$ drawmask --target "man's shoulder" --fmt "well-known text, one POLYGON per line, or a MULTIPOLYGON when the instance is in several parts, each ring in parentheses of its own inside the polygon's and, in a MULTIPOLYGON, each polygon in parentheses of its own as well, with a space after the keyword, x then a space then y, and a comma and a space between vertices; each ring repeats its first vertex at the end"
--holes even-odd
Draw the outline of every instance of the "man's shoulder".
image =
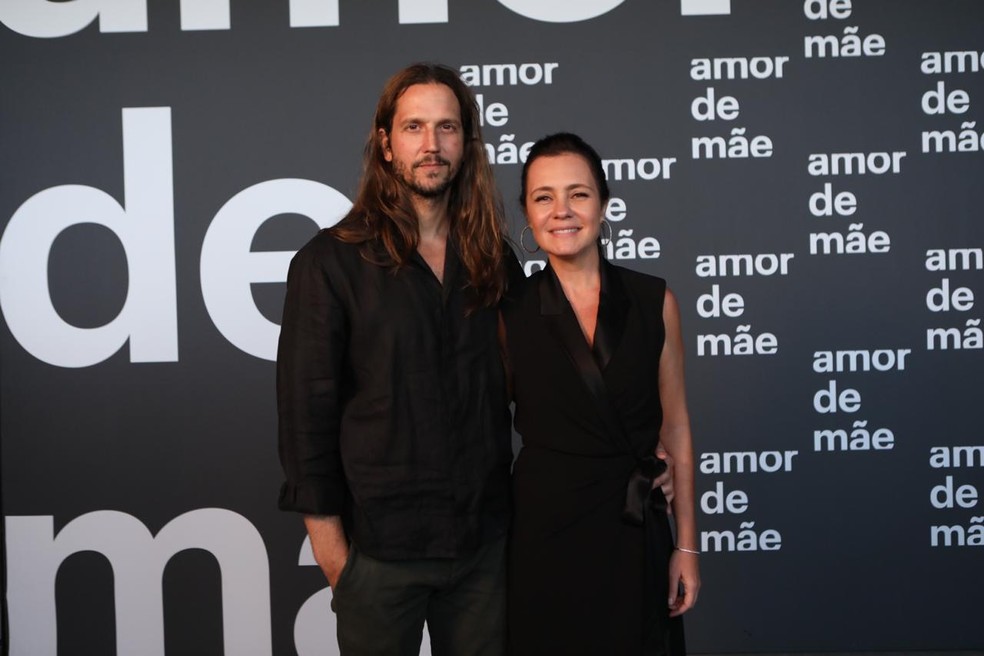
POLYGON ((297 252, 294 257, 294 262, 302 262, 310 264, 317 264, 325 268, 335 264, 345 265, 360 259, 358 244, 343 241, 330 229, 326 228, 320 230, 303 246, 297 252))
POLYGON ((537 306, 539 297, 536 288, 537 282, 543 274, 542 270, 538 271, 527 277, 523 271, 522 267, 518 267, 519 271, 518 275, 510 276, 509 286, 500 306, 504 313, 513 314, 520 311, 520 308, 528 305, 537 306))
POLYGON ((522 266, 519 261, 513 248, 508 240, 503 240, 503 247, 502 265, 505 271, 507 283, 507 291, 515 288, 519 288, 525 281, 526 277, 522 266))

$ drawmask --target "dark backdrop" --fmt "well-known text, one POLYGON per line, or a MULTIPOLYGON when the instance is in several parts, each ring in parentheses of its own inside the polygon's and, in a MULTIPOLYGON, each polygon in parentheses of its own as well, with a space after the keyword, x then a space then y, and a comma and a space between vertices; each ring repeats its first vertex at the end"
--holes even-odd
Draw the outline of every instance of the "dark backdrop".
POLYGON ((698 473, 704 590, 687 624, 693 652, 976 649, 984 647, 980 629, 984 516, 978 499, 984 464, 981 316, 984 174, 984 5, 975 0, 732 0, 528 2, 486 0, 197 2, 122 0, 3 0, 0 4, 0 249, 2 476, 12 653, 292 654, 335 653, 324 580, 304 549, 301 519, 278 512, 273 357, 287 260, 318 228, 336 221, 354 193, 371 113, 385 78, 412 60, 438 60, 463 70, 486 108, 484 133, 517 238, 522 222, 515 200, 523 145, 551 131, 576 130, 603 153, 614 194, 612 259, 668 279, 682 303, 698 473))

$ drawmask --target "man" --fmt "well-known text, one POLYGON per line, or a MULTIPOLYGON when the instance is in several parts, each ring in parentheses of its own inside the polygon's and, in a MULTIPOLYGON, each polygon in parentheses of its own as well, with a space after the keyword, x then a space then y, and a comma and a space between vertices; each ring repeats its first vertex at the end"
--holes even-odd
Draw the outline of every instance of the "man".
POLYGON ((452 69, 419 63, 399 72, 388 82, 379 101, 365 153, 363 178, 352 210, 336 227, 321 232, 299 251, 291 263, 278 356, 279 453, 286 475, 279 507, 303 513, 315 556, 332 588, 341 654, 418 654, 425 619, 435 654, 501 654, 504 649, 504 541, 509 515, 510 421, 504 371, 497 345, 497 305, 511 276, 521 272, 505 241, 504 222, 479 129, 479 115, 473 96, 452 69))

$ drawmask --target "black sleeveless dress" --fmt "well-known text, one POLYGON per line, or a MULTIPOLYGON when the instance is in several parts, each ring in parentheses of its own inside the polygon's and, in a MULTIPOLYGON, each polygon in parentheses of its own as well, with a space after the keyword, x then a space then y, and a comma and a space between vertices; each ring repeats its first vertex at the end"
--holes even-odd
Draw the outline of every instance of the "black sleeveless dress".
POLYGON ((662 318, 665 280, 615 267, 603 259, 601 296, 593 349, 588 346, 558 280, 549 267, 530 278, 502 307, 516 404, 515 424, 524 444, 513 469, 514 517, 509 546, 508 604, 510 653, 515 656, 574 655, 683 655, 682 622, 667 617, 668 559, 673 544, 665 511, 647 505, 646 522, 623 519, 633 477, 638 478, 640 463, 655 452, 662 420, 658 383, 659 363, 665 336, 662 318), (622 432, 612 428, 615 414, 622 432))

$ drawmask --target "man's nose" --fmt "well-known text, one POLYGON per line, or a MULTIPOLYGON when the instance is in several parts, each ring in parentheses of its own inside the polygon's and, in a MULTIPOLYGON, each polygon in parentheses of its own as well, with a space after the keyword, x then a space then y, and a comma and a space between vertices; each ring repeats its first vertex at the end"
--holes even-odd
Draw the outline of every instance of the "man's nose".
POLYGON ((437 152, 439 149, 439 140, 437 132, 434 128, 426 128, 424 134, 423 149, 428 152, 437 152))

